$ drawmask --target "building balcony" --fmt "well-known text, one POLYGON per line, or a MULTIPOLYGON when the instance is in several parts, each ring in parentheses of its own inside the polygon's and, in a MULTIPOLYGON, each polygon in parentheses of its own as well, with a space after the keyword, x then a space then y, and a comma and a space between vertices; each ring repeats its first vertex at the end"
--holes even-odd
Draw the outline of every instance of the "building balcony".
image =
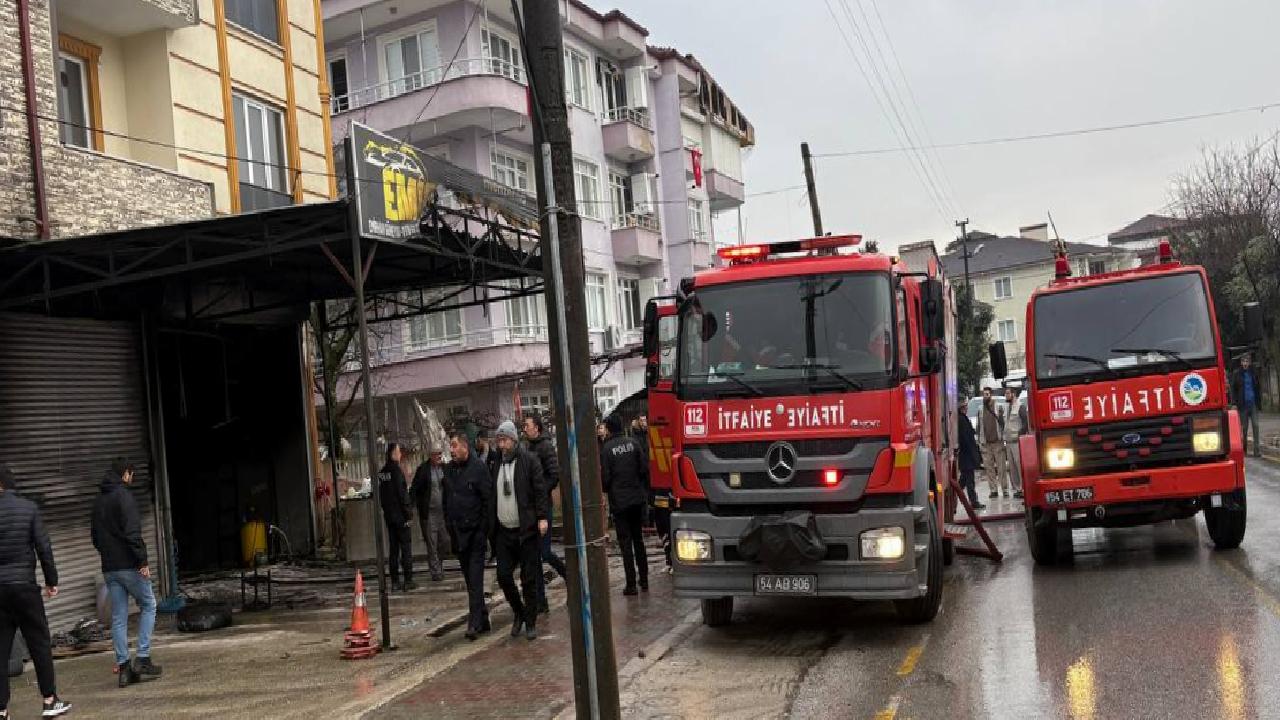
POLYGON ((614 258, 619 264, 642 265, 661 261, 663 249, 660 225, 655 215, 632 213, 624 213, 613 218, 611 236, 614 258))
POLYGON ((196 0, 114 0, 111 4, 110 12, 103 12, 103 0, 58 0, 57 12, 118 37, 125 37, 144 32, 161 29, 176 29, 197 24, 199 20, 196 0))
POLYGON ((334 135, 344 136, 355 110, 361 123, 386 132, 425 122, 432 122, 435 134, 444 134, 465 127, 508 127, 526 122, 528 107, 525 70, 518 65, 492 58, 468 58, 457 60, 451 65, 428 69, 405 77, 352 91, 332 98, 334 135))
POLYGON ((625 163, 631 163, 651 159, 655 153, 654 138, 647 110, 634 108, 616 108, 605 113, 605 124, 602 129, 605 154, 612 159, 625 163))
POLYGON ((714 169, 705 172, 705 184, 712 212, 735 208, 743 204, 745 197, 744 186, 742 182, 714 169))
POLYGON ((249 212, 289 206, 294 204, 294 199, 292 195, 245 182, 239 182, 241 208, 241 212, 249 212))

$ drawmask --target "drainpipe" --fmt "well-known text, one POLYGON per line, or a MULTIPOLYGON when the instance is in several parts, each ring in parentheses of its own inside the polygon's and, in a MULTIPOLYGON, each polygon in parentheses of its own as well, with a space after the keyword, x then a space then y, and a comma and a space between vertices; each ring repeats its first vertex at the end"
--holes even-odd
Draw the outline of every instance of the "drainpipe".
POLYGON ((18 0, 18 19, 25 88, 26 115, 34 184, 37 237, 42 240, 50 239, 50 233, 41 137, 38 122, 38 109, 35 87, 35 74, 30 33, 29 0, 18 0))

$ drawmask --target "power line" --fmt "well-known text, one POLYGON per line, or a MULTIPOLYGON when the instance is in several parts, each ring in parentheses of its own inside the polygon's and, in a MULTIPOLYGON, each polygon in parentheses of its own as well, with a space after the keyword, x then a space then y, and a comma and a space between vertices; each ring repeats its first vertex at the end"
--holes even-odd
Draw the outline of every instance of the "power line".
POLYGON ((471 29, 482 12, 482 7, 477 7, 473 14, 451 59, 445 67, 440 80, 435 86, 431 94, 416 116, 414 122, 410 124, 406 142, 412 144, 413 129, 421 119, 437 95, 440 89, 448 78, 450 71, 464 48, 471 29))
POLYGON ((828 158, 884 155, 919 150, 929 150, 959 148, 1032 141, 1095 134, 1116 131, 1181 123, 1254 112, 1263 112, 1280 106, 1280 101, 1263 104, 1217 111, 1103 126, 965 141, 933 144, 909 148, 885 148, 819 153, 814 153, 814 157, 828 158))

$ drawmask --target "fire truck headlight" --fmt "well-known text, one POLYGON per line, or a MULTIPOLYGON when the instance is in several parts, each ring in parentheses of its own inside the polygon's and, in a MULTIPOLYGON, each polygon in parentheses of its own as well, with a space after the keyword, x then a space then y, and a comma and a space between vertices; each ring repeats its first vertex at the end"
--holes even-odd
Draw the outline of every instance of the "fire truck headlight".
POLYGON ((1193 452, 1197 454, 1214 454, 1222 451, 1221 418, 1218 414, 1192 417, 1192 442, 1193 452))
POLYGON ((1050 470, 1067 470, 1073 468, 1075 463, 1075 457, 1074 450, 1071 445, 1071 435, 1057 435, 1045 437, 1045 465, 1050 470))
POLYGON ((682 529, 676 531, 675 536, 677 558, 682 562, 690 563, 705 562, 713 559, 713 542, 710 535, 699 531, 682 529))
POLYGON ((860 555, 862 559, 887 560, 894 560, 899 559, 903 556, 905 548, 905 535, 902 527, 886 527, 865 531, 860 535, 860 555))

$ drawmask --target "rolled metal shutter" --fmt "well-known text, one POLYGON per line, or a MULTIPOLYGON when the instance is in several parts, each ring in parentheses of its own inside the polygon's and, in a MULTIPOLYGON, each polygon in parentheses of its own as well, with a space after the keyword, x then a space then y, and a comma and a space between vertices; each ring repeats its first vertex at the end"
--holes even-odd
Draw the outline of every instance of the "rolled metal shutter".
POLYGON ((18 480, 18 494, 37 502, 51 539, 60 580, 60 597, 45 603, 52 631, 66 630, 79 618, 96 616, 96 590, 101 581, 100 561, 90 536, 91 513, 101 479, 115 457, 126 457, 138 466, 132 489, 142 518, 144 538, 155 565, 156 532, 142 358, 138 329, 134 324, 20 315, 0 314, 0 460, 9 464, 18 480))

